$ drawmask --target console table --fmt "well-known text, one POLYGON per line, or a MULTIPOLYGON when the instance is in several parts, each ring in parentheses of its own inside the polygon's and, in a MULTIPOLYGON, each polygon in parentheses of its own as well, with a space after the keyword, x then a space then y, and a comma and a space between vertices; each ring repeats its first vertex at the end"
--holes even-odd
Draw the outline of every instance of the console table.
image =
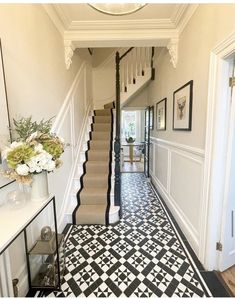
POLYGON ((10 264, 9 254, 7 249, 18 236, 24 231, 24 237, 26 237, 26 229, 39 214, 52 202, 53 204, 55 232, 57 234, 56 208, 55 203, 55 196, 51 196, 45 200, 41 202, 33 202, 29 200, 26 202, 25 206, 20 209, 16 210, 11 210, 5 205, 0 208, 0 279, 1 283, 0 296, 4 297, 9 296, 14 297, 13 292, 11 271, 10 264))

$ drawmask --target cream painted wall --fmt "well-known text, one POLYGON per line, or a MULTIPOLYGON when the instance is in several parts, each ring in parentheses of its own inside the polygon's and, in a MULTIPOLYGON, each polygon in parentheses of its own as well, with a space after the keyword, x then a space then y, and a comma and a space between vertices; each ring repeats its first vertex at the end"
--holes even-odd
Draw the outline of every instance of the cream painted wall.
POLYGON ((146 87, 143 89, 136 95, 127 102, 127 104, 125 104, 124 108, 129 107, 136 108, 143 107, 147 107, 149 104, 148 90, 146 87))
POLYGON ((200 233, 202 233, 200 225, 200 221, 202 201, 202 189, 206 127, 207 99, 210 53, 215 46, 233 32, 235 31, 235 25, 234 21, 235 11, 235 4, 201 4, 197 9, 185 28, 180 37, 179 44, 179 60, 175 70, 171 64, 168 51, 163 48, 157 50, 157 56, 155 60, 156 78, 149 86, 149 99, 156 108, 156 103, 167 96, 167 127, 166 131, 156 131, 156 127, 152 134, 152 140, 154 149, 152 159, 152 175, 154 183, 158 188, 177 220, 193 248, 198 256, 201 248, 200 243, 200 233), (173 103, 173 92, 190 80, 194 80, 193 96, 192 131, 172 131, 172 125, 173 103), (165 166, 161 163, 165 159, 165 166))
POLYGON ((111 55, 116 52, 117 48, 95 48, 93 49, 92 60, 92 65, 93 67, 97 67, 101 64, 111 55))
POLYGON ((179 61, 175 70, 170 62, 168 50, 164 49, 160 52, 160 57, 157 57, 156 72, 156 77, 155 81, 151 82, 149 86, 149 98, 154 104, 167 96, 167 130, 164 132, 157 132, 154 130, 153 135, 164 139, 204 149, 205 143, 205 135, 208 85, 208 76, 210 52, 217 43, 235 30, 235 24, 234 20, 235 10, 235 4, 228 5, 222 4, 215 5, 205 4, 201 4, 198 8, 184 30, 180 37, 179 46, 179 61), (190 80, 194 80, 193 99, 192 131, 188 132, 172 131, 172 125, 173 103, 173 92, 190 80))
MULTIPOLYGON (((71 68, 66 70, 64 59, 64 49, 63 40, 42 6, 38 4, 13 5, 6 5, 0 4, 0 37, 2 41, 10 114, 11 118, 19 116, 32 116, 36 120, 46 119, 55 116, 60 117, 55 128, 59 133, 70 145, 66 150, 63 156, 63 167, 55 172, 49 175, 49 188, 51 193, 56 195, 58 222, 63 222, 62 218, 66 203, 66 193, 71 177, 72 169, 75 165, 77 150, 83 122, 88 108, 92 100, 92 91, 91 57, 86 49, 75 51, 71 68), (75 85, 71 88, 74 81, 75 85), (67 104, 66 100, 68 94, 67 104)), ((10 248, 10 252, 12 263, 12 277, 20 279, 19 290, 20 297, 27 293, 27 279, 23 238, 19 237, 10 248)), ((0 203, 4 201, 8 192, 16 188, 18 184, 14 183, 0 190, 0 203)), ((43 225, 47 223, 42 220, 39 225, 43 225)), ((64 228, 61 224, 60 230, 64 228)))
MULTIPOLYGON (((9 101, 10 113, 11 117, 16 117, 17 115, 26 116, 32 115, 36 119, 47 118, 55 116, 59 110, 82 60, 79 56, 79 51, 74 55, 72 65, 70 70, 66 70, 64 62, 64 52, 63 41, 59 33, 40 4, 8 5, 0 4, 0 37, 2 41, 4 59, 6 74, 6 81, 9 101)), ((87 57, 90 59, 88 53, 87 57)))

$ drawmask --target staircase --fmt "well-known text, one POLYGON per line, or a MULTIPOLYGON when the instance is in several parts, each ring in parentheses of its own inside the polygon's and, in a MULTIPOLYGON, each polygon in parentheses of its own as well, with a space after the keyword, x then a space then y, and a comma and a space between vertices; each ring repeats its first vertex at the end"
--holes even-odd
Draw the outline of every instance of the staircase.
POLYGON ((113 127, 113 115, 112 110, 114 107, 114 102, 104 105, 104 109, 94 111, 92 126, 92 130, 90 133, 90 139, 88 142, 88 149, 86 152, 86 159, 83 165, 83 173, 80 179, 80 189, 77 194, 77 199, 78 203, 73 213, 73 224, 100 224, 104 225, 109 223, 110 196, 111 186, 112 160, 113 127))
POLYGON ((87 144, 87 150, 85 152, 85 161, 79 167, 82 171, 79 170, 75 179, 75 189, 76 199, 72 214, 74 224, 98 224, 105 225, 117 222, 121 213, 121 186, 120 163, 120 109, 134 96, 143 88, 147 85, 150 80, 154 78, 153 58, 154 52, 154 48, 129 48, 128 50, 124 49, 116 53, 116 92, 115 111, 113 102, 105 104, 103 110, 99 107, 95 110, 92 119, 91 130, 87 144), (115 131, 114 154, 113 151, 113 113, 116 121, 115 131), (113 159, 113 154, 115 157, 115 163, 113 159))
POLYGON ((124 52, 120 51, 120 103, 121 107, 128 103, 131 99, 147 85, 150 81, 154 79, 155 72, 154 71, 153 64, 154 48, 148 47, 143 47, 139 48, 133 47, 124 52))

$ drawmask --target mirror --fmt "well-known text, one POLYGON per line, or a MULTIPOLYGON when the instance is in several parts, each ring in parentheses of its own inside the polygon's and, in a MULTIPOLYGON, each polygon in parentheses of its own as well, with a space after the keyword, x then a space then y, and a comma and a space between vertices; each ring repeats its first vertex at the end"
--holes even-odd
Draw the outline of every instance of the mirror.
MULTIPOLYGON (((6 83, 5 79, 5 75, 2 50, 1 39, 0 40, 0 153, 9 142, 11 142, 11 133, 9 128, 10 126, 9 113, 7 97, 6 83)), ((0 189, 8 184, 14 182, 8 179, 4 178, 0 173, 0 189)), ((0 157, 0 169, 1 171, 4 166, 1 156, 0 157)))

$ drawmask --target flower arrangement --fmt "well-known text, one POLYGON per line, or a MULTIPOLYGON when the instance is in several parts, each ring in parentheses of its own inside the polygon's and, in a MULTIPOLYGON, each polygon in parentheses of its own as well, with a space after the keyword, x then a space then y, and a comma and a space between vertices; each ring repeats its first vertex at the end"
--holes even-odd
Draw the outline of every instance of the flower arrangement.
POLYGON ((38 123, 32 121, 32 117, 28 118, 22 118, 18 121, 13 119, 15 128, 14 131, 17 136, 16 140, 8 147, 3 151, 3 159, 5 159, 9 169, 4 172, 4 176, 18 181, 22 183, 31 183, 33 174, 37 174, 43 171, 51 172, 62 165, 60 158, 65 148, 65 144, 64 140, 55 134, 50 132, 52 124, 52 119, 45 121, 43 120, 38 123))

